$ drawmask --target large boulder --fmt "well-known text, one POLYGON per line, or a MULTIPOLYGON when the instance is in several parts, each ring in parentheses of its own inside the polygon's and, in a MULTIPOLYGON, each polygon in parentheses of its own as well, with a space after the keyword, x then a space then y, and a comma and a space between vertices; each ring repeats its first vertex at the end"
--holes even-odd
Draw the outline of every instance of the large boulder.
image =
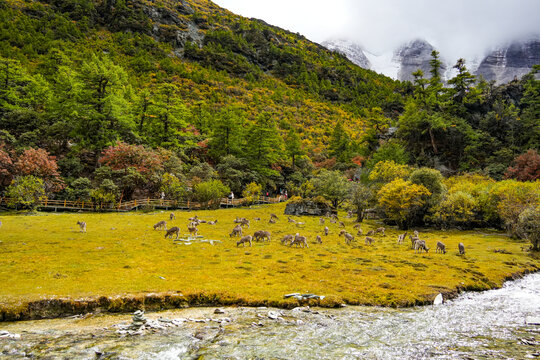
POLYGON ((313 199, 309 198, 305 199, 299 198, 293 198, 287 203, 284 214, 289 215, 295 215, 299 216, 303 215, 320 216, 330 215, 332 213, 332 209, 329 203, 323 199, 319 198, 315 198, 313 199))

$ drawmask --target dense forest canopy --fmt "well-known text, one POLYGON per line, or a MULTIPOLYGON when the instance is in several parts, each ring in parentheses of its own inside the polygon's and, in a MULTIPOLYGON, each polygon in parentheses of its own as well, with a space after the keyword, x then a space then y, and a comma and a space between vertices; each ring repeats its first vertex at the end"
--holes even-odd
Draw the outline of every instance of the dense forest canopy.
POLYGON ((497 180, 509 177, 524 181, 538 179, 537 153, 531 150, 540 148, 540 109, 538 65, 525 78, 500 86, 473 77, 462 59, 456 60, 456 76, 443 85, 440 75, 441 67, 437 51, 432 53, 431 74, 414 73, 415 81, 401 83, 351 64, 343 55, 328 50, 300 36, 257 20, 240 17, 206 0, 102 0, 37 1, 3 0, 0 6, 0 182, 3 192, 18 177, 31 176, 42 182, 47 196, 61 198, 125 199, 142 195, 154 195, 167 189, 169 197, 186 197, 185 186, 220 181, 227 189, 241 194, 249 183, 261 184, 266 192, 287 189, 293 194, 309 194, 309 181, 323 169, 339 171, 349 177, 369 184, 378 163, 388 161, 407 166, 435 168, 445 176, 476 171, 497 180))

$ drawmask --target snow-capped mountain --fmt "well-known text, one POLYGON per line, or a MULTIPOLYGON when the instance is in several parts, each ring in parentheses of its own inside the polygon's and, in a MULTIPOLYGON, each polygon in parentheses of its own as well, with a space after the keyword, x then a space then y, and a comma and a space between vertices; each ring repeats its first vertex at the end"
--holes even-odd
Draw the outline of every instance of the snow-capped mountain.
MULTIPOLYGON (((326 41, 322 45, 332 50, 340 52, 346 56, 354 63, 366 69, 370 69, 396 79, 404 81, 413 79, 412 73, 419 69, 423 71, 425 77, 429 78, 431 52, 436 48, 426 41, 421 39, 411 41, 388 53, 374 54, 354 43, 346 40, 332 41, 326 41)), ((488 81, 492 80, 499 84, 511 81, 515 78, 519 78, 528 73, 534 64, 540 64, 540 37, 527 40, 516 41, 493 50, 481 59, 466 59, 466 65, 470 72, 476 75, 481 75, 488 81)), ((441 57, 443 81, 452 78, 455 74, 454 64, 457 59, 445 59, 441 57)))
POLYGON ((372 65, 364 53, 364 49, 359 45, 347 40, 343 39, 335 39, 333 40, 324 41, 321 45, 325 47, 330 50, 336 51, 346 56, 350 61, 359 66, 366 69, 370 69, 372 65))

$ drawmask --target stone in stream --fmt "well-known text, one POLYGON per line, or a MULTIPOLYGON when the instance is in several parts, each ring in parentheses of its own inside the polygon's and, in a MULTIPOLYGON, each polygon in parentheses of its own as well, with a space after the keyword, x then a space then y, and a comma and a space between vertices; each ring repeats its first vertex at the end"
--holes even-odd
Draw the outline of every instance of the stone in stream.
POLYGON ((214 314, 223 314, 226 312, 222 309, 218 308, 214 310, 214 314))
POLYGON ((526 316, 525 322, 526 324, 533 325, 540 325, 540 317, 536 317, 531 316, 527 317, 526 316))
POLYGON ((441 305, 443 302, 443 296, 440 292, 435 298, 433 304, 434 305, 441 305))

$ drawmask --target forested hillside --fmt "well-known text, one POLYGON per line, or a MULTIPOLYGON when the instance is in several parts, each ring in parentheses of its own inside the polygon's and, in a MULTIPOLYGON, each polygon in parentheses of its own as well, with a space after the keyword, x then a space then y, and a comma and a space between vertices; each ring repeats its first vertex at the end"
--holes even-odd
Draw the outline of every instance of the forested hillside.
POLYGON ((289 190, 291 194, 307 194, 310 190, 309 180, 321 168, 344 172, 347 177, 366 181, 378 161, 391 160, 399 164, 434 167, 448 175, 463 171, 478 171, 501 180, 514 159, 528 150, 540 147, 540 86, 534 72, 521 80, 497 87, 471 76, 463 62, 455 64, 459 74, 444 87, 441 81, 439 56, 434 52, 430 79, 418 72, 413 83, 400 83, 373 72, 359 68, 338 53, 330 51, 300 36, 256 20, 237 16, 207 0, 103 0, 34 1, 2 0, 0 4, 0 186, 5 190, 13 181, 22 186, 42 186, 48 197, 110 201, 165 192, 167 197, 209 196, 231 190, 240 194, 250 182, 260 184, 265 191, 289 190), (200 194, 187 193, 188 185, 200 194))

